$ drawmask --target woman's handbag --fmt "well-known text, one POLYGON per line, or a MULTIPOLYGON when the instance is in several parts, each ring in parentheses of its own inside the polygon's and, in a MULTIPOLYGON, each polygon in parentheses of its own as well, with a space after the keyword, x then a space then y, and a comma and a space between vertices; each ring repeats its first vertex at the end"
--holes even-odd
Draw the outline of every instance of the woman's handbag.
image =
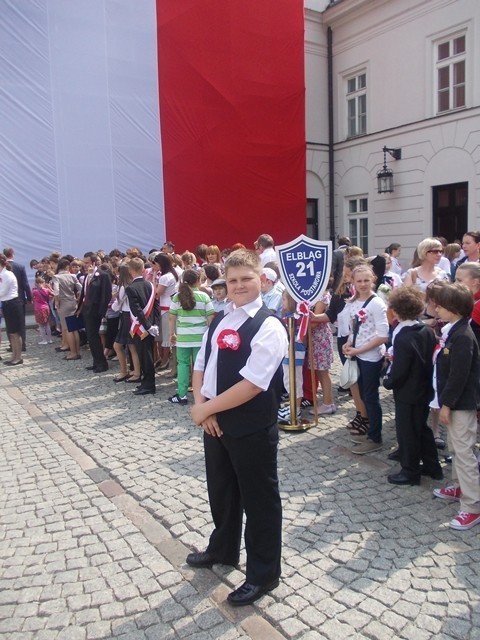
POLYGON ((347 358, 344 364, 340 373, 339 382, 341 388, 348 389, 358 381, 359 374, 359 370, 358 365, 355 358, 347 358))

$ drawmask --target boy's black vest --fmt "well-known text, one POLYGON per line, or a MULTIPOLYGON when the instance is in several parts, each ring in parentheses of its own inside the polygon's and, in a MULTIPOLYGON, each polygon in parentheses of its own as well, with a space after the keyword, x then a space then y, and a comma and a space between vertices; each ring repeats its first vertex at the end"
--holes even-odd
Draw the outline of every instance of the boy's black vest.
MULTIPOLYGON (((218 423, 223 432, 231 437, 238 438, 248 435, 276 424, 278 409, 283 388, 283 369, 281 364, 273 376, 268 389, 242 405, 216 414, 218 423)), ((217 368, 217 395, 225 391, 243 379, 239 372, 245 365, 251 353, 251 341, 266 319, 273 316, 265 305, 253 317, 249 317, 238 330, 240 338, 240 345, 237 351, 229 348, 218 349, 217 368)), ((224 316, 223 310, 215 318, 209 327, 205 356, 205 369, 211 354, 211 342, 214 331, 224 316)))

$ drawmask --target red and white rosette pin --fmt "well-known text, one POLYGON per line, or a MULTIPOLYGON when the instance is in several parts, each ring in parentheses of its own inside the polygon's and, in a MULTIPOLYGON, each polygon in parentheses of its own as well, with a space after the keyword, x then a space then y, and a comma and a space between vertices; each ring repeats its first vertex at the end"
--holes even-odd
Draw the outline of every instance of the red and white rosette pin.
POLYGON ((220 349, 231 349, 235 351, 240 347, 241 342, 239 333, 237 331, 230 329, 223 329, 219 334, 217 338, 217 344, 220 349))
POLYGON ((300 319, 300 323, 296 338, 296 342, 302 342, 307 333, 309 318, 309 306, 307 302, 304 301, 297 304, 296 312, 300 319))
POLYGON ((367 312, 363 308, 359 310, 357 315, 359 319, 362 324, 366 322, 367 318, 367 312))

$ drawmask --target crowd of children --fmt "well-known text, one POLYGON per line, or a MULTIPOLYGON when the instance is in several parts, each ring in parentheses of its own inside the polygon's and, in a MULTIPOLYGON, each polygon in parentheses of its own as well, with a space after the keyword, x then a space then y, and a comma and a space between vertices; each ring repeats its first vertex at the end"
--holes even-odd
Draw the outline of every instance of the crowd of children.
MULTIPOLYGON (((473 452, 477 437, 477 406, 480 401, 477 339, 480 333, 480 235, 469 231, 464 237, 465 261, 458 250, 447 252, 441 238, 425 238, 418 246, 412 267, 404 272, 399 261, 401 246, 393 242, 381 256, 365 257, 360 249, 342 243, 343 265, 336 290, 329 290, 310 308, 311 342, 297 341, 294 349, 297 422, 306 409, 313 412, 313 397, 319 385, 322 400, 316 412, 323 420, 336 412, 330 369, 334 360, 333 339, 336 332, 338 354, 343 364, 348 358, 357 362, 358 379, 348 390, 340 388, 339 393, 350 392, 357 412, 346 424, 355 455, 369 454, 382 448, 382 411, 379 389, 383 377, 385 388, 393 391, 398 448, 388 458, 400 461, 400 470, 389 475, 388 481, 396 485, 419 485, 422 474, 440 480, 443 476, 437 451, 446 445, 440 435, 439 423, 447 430, 449 451, 453 454, 452 486, 435 490, 435 497, 460 501, 461 510, 450 526, 463 530, 480 522, 480 495, 477 459, 473 452)), ((129 302, 133 275, 152 284, 157 307, 145 319, 145 333, 152 345, 153 371, 170 368, 169 376, 178 378, 176 393, 167 399, 173 404, 187 405, 193 365, 214 316, 225 313, 230 299, 228 278, 224 271, 225 260, 233 251, 245 249, 242 244, 221 252, 217 245, 203 245, 177 256, 172 242, 144 256, 134 247, 124 255, 115 249, 108 255, 98 252, 96 269, 108 272, 114 286, 106 323, 112 322, 113 330, 102 338, 105 354, 116 354, 121 369, 113 382, 142 382, 146 375, 139 350, 145 355, 145 344, 131 333, 133 316, 129 302), (137 269, 134 274, 130 266, 135 259, 137 269)), ((58 316, 58 273, 67 272, 79 286, 72 289, 77 298, 79 287, 89 285, 81 260, 55 254, 35 264, 34 310, 42 345, 51 343, 51 330, 66 333, 66 324, 58 316)), ((286 320, 291 317, 298 324, 301 315, 280 279, 272 238, 265 233, 255 244, 261 267, 260 290, 263 303, 270 313, 286 320)), ((75 340, 63 340, 59 351, 70 351, 66 359, 80 359, 75 340)), ((292 423, 290 404, 286 403, 278 410, 278 424, 292 423)), ((284 390, 287 398, 291 391, 289 357, 284 358, 284 390)), ((148 393, 156 392, 152 380, 148 393)))

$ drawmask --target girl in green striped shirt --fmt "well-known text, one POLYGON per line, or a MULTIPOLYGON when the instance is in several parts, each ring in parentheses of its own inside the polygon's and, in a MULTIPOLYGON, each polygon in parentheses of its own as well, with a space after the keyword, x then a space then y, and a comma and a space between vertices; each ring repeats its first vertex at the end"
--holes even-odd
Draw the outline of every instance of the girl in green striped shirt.
POLYGON ((177 393, 167 399, 172 403, 184 405, 188 404, 187 394, 189 383, 191 367, 201 346, 203 337, 215 313, 212 303, 208 294, 198 290, 198 286, 200 277, 198 272, 192 269, 186 269, 182 276, 177 293, 173 297, 169 312, 170 340, 172 346, 176 346, 176 352, 178 372, 177 379, 177 393))

